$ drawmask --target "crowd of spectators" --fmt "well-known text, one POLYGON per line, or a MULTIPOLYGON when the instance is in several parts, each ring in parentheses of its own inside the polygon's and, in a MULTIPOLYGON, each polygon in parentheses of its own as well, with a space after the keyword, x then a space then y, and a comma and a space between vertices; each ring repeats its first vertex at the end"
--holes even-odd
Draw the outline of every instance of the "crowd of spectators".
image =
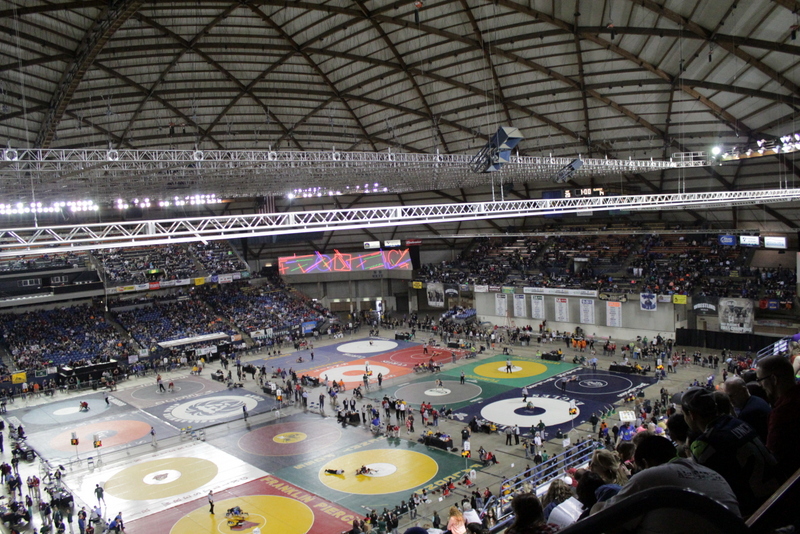
POLYGON ((503 285, 592 290, 617 293, 703 294, 709 296, 780 300, 783 308, 789 308, 796 297, 796 272, 779 267, 759 269, 748 266, 749 256, 742 248, 718 245, 718 235, 568 235, 522 238, 509 242, 504 238, 479 238, 464 250, 455 261, 423 265, 418 273, 419 281, 484 285, 503 285))
POLYGON ((200 299, 193 295, 171 302, 154 302, 150 305, 127 311, 115 312, 111 315, 144 347, 154 349, 157 343, 161 342, 216 333, 234 334, 235 332, 225 323, 200 299))
POLYGON ((232 249, 226 242, 213 241, 206 243, 193 243, 189 245, 189 249, 201 264, 206 275, 214 275, 245 271, 249 268, 241 261, 232 249))
POLYGON ((29 257, 17 258, 0 261, 0 272, 7 272, 26 271, 53 268, 53 269, 74 268, 87 266, 88 254, 84 252, 69 252, 61 254, 46 254, 35 257, 29 257))
POLYGON ((157 280, 175 280, 189 278, 197 274, 198 270, 194 258, 182 244, 116 249, 112 249, 101 254, 99 258, 105 273, 106 283, 110 285, 139 284, 157 280), (148 275, 148 271, 160 271, 159 273, 148 275))
POLYGON ((326 310, 314 308, 306 303, 294 292, 286 290, 281 284, 274 280, 259 286, 252 286, 245 282, 236 282, 214 286, 200 286, 198 293, 211 307, 245 332, 250 332, 272 328, 274 330, 287 330, 304 322, 315 322, 324 320, 326 310))
POLYGON ((136 348, 131 344, 110 324, 105 320, 101 306, 81 305, 49 310, 37 310, 19 314, 9 313, 0 315, 0 332, 6 347, 12 356, 15 365, 20 369, 41 369, 54 365, 80 364, 82 362, 98 363, 113 358, 125 357, 136 348))

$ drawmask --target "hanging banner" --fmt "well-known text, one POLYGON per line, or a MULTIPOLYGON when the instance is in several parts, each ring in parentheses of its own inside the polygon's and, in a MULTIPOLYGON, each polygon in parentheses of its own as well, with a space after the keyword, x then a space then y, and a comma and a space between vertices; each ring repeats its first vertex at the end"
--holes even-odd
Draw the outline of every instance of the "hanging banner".
POLYGON ((657 301, 660 303, 671 303, 672 301, 672 295, 663 295, 659 294, 658 297, 657 301))
POLYGON ((509 286, 503 286, 502 288, 502 292, 508 294, 514 294, 515 292, 515 287, 509 286))
POLYGON ((507 303, 508 295, 504 293, 496 293, 495 296, 495 315, 503 317, 507 317, 507 309, 508 311, 507 303))
POLYGON ((657 310, 657 296, 652 293, 640 293, 640 310, 652 312, 657 310))
POLYGON ((456 284, 444 284, 445 297, 450 298, 458 298, 459 294, 458 285, 456 284))
POLYGON ((581 298, 580 301, 580 324, 595 324, 595 308, 593 299, 585 299, 581 298))
POLYGON ((514 317, 527 317, 526 310, 526 303, 524 294, 513 294, 513 299, 514 317))
POLYGON ((488 293, 489 291, 489 286, 487 285, 475 285, 474 288, 474 292, 479 293, 488 293))
POLYGON ((555 297, 555 322, 569 322, 569 310, 568 303, 569 299, 561 297, 555 297))
POLYGON ((27 380, 27 373, 26 371, 22 371, 20 372, 16 372, 11 375, 13 384, 21 384, 26 382, 27 380))
POLYGON ((545 319, 544 295, 531 295, 530 299, 531 301, 531 311, 533 319, 545 319))
POLYGON ((432 307, 439 308, 445 308, 444 297, 444 288, 442 283, 427 283, 427 293, 428 305, 432 307))
POLYGON ((720 331, 739 333, 752 333, 754 316, 753 303, 750 299, 734 298, 723 298, 719 300, 719 313, 720 331))
POLYGON ((606 301, 606 326, 611 327, 621 327, 622 325, 621 317, 622 307, 622 303, 613 301, 606 301))
POLYGON ((718 304, 718 297, 714 297, 702 295, 696 295, 692 297, 693 303, 693 310, 696 314, 703 315, 712 315, 717 314, 718 310, 717 306, 718 304))
POLYGON ((463 293, 468 293, 470 290, 470 288, 469 284, 459 284, 459 291, 463 293))
POLYGON ((683 304, 683 305, 687 304, 687 296, 685 295, 674 294, 673 296, 672 294, 672 300, 673 304, 683 304))
POLYGON ((422 289, 423 287, 423 283, 420 281, 412 281, 412 288, 415 289, 422 289))

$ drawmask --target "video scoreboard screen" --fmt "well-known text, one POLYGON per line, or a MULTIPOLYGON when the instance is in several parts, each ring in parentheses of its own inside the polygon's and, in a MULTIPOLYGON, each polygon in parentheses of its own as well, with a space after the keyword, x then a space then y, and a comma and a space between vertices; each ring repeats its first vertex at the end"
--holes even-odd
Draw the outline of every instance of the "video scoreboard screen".
POLYGON ((317 252, 311 255, 284 257, 279 257, 279 274, 284 275, 295 275, 302 274, 365 271, 384 270, 412 270, 412 265, 408 249, 394 249, 390 250, 380 250, 361 253, 342 253, 337 250, 332 254, 325 254, 317 252))

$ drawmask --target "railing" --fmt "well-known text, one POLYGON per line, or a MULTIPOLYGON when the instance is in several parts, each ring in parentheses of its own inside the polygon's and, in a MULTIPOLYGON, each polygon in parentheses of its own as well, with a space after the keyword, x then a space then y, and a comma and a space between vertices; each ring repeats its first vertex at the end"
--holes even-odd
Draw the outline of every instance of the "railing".
POLYGON ((511 498, 516 494, 525 492, 524 488, 527 484, 535 488, 533 492, 538 494, 540 490, 554 479, 563 477, 567 469, 580 466, 588 462, 594 450, 598 448, 600 442, 586 441, 566 451, 549 459, 532 469, 532 474, 506 489, 500 492, 508 493, 488 501, 481 512, 486 513, 490 508, 494 508, 494 513, 499 525, 509 523, 514 517, 509 505, 511 498))

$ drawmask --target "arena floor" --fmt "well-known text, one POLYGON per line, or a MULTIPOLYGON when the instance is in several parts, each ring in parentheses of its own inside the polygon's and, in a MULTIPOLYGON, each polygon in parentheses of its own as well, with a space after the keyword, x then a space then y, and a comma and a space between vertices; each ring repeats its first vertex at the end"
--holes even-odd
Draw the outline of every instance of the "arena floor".
MULTIPOLYGON (((341 427, 330 409, 279 408, 274 398, 259 393, 256 382, 248 378, 243 389, 230 390, 208 377, 219 365, 213 362, 199 377, 176 371, 163 378, 174 383, 174 392, 159 393, 152 376, 130 380, 105 399, 103 393, 58 394, 52 402, 35 399, 11 407, 5 419, 26 428, 30 445, 55 464, 67 466, 64 482, 79 502, 94 506, 96 485, 105 488, 104 512, 110 518, 122 511, 128 534, 263 532, 333 534, 348 529, 353 519, 373 509, 393 508, 415 491, 428 490, 433 500, 421 514, 450 506, 437 490, 448 479, 458 480, 471 469, 479 470, 479 485, 487 486, 521 470, 524 460, 521 445, 506 446, 502 435, 473 436, 473 451, 481 445, 500 454, 501 464, 483 469, 479 463, 416 441, 423 430, 418 413, 414 435, 402 429, 398 438, 375 437, 366 425, 341 427), (229 527, 225 512, 237 504, 248 514, 241 526, 229 527), (213 489, 216 514, 210 514, 206 495, 213 489), (375 471, 370 475, 356 475, 356 469, 364 464, 375 471), (89 401, 90 412, 77 410, 79 400, 89 401), (325 474, 325 469, 344 469, 343 475, 325 474), (203 430, 205 439, 193 439, 191 433, 203 430), (80 439, 77 448, 69 443, 73 434, 80 439), (101 449, 92 448, 94 438, 103 441, 101 449), (157 443, 151 442, 150 427, 155 428, 157 443), (242 406, 247 406, 249 420, 243 419, 242 406)), ((472 360, 442 349, 424 355, 421 344, 377 338, 318 342, 311 362, 309 350, 251 362, 273 369, 292 368, 300 373, 346 382, 345 399, 361 381, 366 368, 372 370, 372 382, 361 404, 379 404, 384 395, 404 399, 416 410, 423 400, 455 410, 453 420, 441 420, 438 430, 451 433, 456 449, 461 445, 460 431, 474 415, 526 430, 543 421, 550 435, 576 433, 593 412, 608 408, 626 393, 650 386, 653 380, 532 358, 523 351, 510 356, 489 353, 472 360), (442 365, 441 373, 416 372, 413 366, 433 359, 442 365), (530 405, 520 396, 523 385, 528 388, 530 405), (379 389, 375 377, 382 372, 385 382, 379 389), (511 373, 507 372, 506 359, 511 358, 511 373)), ((317 399, 323 388, 312 389, 310 399, 317 399)))

